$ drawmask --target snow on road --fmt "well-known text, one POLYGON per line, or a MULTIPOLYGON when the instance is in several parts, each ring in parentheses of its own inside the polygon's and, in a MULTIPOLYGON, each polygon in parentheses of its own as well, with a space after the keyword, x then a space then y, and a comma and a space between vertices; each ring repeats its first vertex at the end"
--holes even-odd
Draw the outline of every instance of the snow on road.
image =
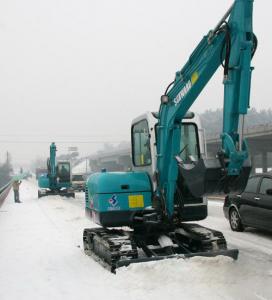
POLYGON ((210 201, 209 210, 209 215, 208 219, 200 223, 205 226, 209 226, 217 229, 223 232, 228 242, 228 244, 234 247, 238 247, 242 253, 245 251, 254 255, 259 253, 258 257, 266 257, 271 263, 272 259, 272 234, 255 229, 251 228, 247 228, 244 232, 235 232, 231 231, 228 221, 224 218, 222 206, 224 204, 219 202, 210 201))
POLYGON ((230 246, 240 248, 240 256, 237 263, 226 257, 208 258, 195 257, 189 260, 170 260, 132 265, 126 268, 119 269, 116 276, 110 273, 84 254, 82 247, 82 228, 95 226, 84 216, 84 194, 78 194, 75 199, 68 199, 56 196, 37 199, 37 187, 34 181, 26 181, 22 184, 21 193, 22 204, 14 204, 11 193, 0 210, 0 300, 35 299, 83 299, 117 299, 122 300, 169 299, 173 300, 178 299, 272 299, 272 236, 255 230, 249 230, 244 233, 234 233, 230 231, 228 223, 222 216, 222 204, 218 202, 211 202, 210 209, 210 217, 202 223, 210 227, 223 231, 228 241, 230 246))

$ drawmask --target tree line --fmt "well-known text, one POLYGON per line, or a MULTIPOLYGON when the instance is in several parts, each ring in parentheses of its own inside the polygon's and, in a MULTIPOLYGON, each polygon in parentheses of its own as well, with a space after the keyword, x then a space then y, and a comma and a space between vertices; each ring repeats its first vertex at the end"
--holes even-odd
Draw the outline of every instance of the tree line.
MULTIPOLYGON (((223 109, 218 109, 214 110, 206 110, 204 113, 200 114, 200 116, 202 123, 203 127, 204 127, 207 134, 215 134, 219 132, 221 130, 223 122, 223 109)), ((245 119, 245 127, 252 127, 265 124, 272 123, 272 110, 270 109, 265 109, 258 111, 254 108, 251 108, 248 113, 245 119)))

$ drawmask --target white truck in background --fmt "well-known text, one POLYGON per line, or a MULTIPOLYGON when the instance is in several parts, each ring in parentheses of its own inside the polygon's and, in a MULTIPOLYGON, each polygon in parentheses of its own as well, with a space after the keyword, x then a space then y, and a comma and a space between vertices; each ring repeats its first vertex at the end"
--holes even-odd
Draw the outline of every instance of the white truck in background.
POLYGON ((85 191, 85 178, 83 173, 73 173, 72 176, 72 186, 75 191, 80 191, 78 192, 85 191))

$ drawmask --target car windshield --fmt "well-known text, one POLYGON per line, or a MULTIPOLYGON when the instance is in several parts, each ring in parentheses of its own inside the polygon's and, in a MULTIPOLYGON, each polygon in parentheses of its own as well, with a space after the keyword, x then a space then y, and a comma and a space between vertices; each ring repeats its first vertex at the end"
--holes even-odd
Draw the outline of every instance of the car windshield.
POLYGON ((264 196, 267 192, 267 190, 272 189, 272 179, 270 178, 264 177, 262 180, 260 190, 260 194, 264 194, 264 196))
POLYGON ((83 175, 73 175, 72 178, 73 181, 84 181, 83 175))

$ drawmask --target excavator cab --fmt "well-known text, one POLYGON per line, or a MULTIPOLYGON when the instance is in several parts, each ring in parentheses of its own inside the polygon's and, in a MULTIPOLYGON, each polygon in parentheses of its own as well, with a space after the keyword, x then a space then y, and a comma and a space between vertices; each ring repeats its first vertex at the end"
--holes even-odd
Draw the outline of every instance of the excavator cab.
MULTIPOLYGON (((157 155, 156 148, 156 140, 157 136, 156 131, 157 121, 157 114, 148 112, 133 120, 131 129, 132 151, 132 155, 133 171, 144 171, 148 173, 151 181, 152 181, 153 191, 155 191, 157 183, 156 172, 157 155)), ((180 151, 177 160, 183 164, 188 165, 197 165, 203 156, 206 156, 204 134, 199 117, 192 113, 188 113, 186 117, 180 125, 181 127, 181 136, 180 151)), ((174 200, 175 210, 184 221, 196 221, 205 219, 207 216, 207 203, 206 198, 201 195, 194 196, 185 184, 179 169, 179 174, 176 189, 175 198, 174 200)), ((157 207, 157 204, 153 198, 153 207, 157 207)))
MULTIPOLYGON (((250 160, 245 161, 242 171, 238 176, 227 176, 226 169, 220 162, 219 154, 210 155, 207 153, 204 135, 204 131, 199 117, 190 111, 180 124, 181 128, 181 139, 179 152, 176 158, 178 166, 178 176, 174 201, 175 214, 178 214, 180 219, 184 221, 198 221, 207 218, 207 203, 205 195, 214 194, 222 194, 230 192, 241 192, 246 185, 251 169, 250 160)), ((157 120, 157 113, 146 113, 132 121, 131 137, 132 143, 132 157, 133 169, 136 171, 144 171, 148 173, 152 183, 154 192, 157 186, 156 169, 157 162, 156 141, 157 136, 156 132, 157 120)), ((152 206, 157 207, 156 202, 152 206)))
POLYGON ((68 161, 59 161, 57 165, 57 175, 59 182, 66 182, 70 183, 71 181, 71 169, 70 162, 68 161))

